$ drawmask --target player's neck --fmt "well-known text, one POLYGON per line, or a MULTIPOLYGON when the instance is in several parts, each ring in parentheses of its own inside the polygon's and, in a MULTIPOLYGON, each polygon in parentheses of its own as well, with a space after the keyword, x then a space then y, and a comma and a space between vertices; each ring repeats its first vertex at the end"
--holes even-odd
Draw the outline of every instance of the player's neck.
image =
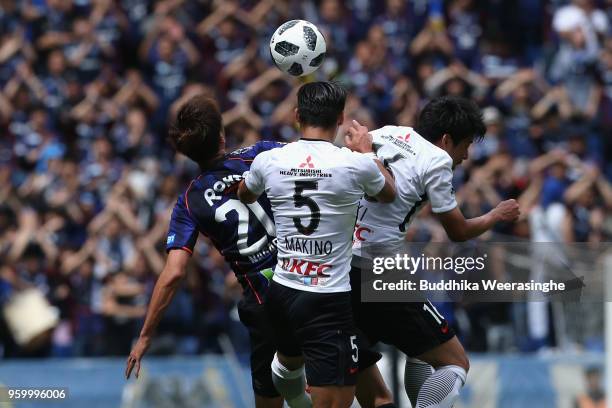
POLYGON ((307 127, 303 129, 301 139, 306 140, 316 140, 332 142, 335 140, 337 129, 326 129, 315 127, 307 127))
POLYGON ((222 160, 225 156, 225 150, 220 150, 216 156, 204 162, 200 163, 200 167, 202 171, 208 170, 214 168, 217 163, 222 160))

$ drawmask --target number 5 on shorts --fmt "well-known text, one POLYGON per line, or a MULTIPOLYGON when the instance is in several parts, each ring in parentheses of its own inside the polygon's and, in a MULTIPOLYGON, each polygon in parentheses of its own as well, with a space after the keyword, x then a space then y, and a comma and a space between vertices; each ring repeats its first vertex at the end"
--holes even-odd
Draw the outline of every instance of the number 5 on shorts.
POLYGON ((351 355, 353 362, 357 363, 358 361, 359 352, 357 344, 355 343, 357 336, 355 335, 351 335, 353 336, 350 336, 351 349, 354 351, 354 355, 352 352, 351 355))

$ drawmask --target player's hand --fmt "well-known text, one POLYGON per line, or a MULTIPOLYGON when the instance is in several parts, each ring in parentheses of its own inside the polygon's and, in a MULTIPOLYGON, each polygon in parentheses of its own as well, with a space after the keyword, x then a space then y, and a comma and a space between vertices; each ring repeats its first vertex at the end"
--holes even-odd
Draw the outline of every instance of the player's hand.
POLYGON ((363 153, 368 153, 372 152, 372 136, 368 132, 368 128, 362 125, 358 122, 356 120, 352 120, 351 125, 348 129, 348 133, 346 134, 344 139, 346 147, 353 151, 363 153))
POLYGON ((135 366, 136 370, 135 375, 137 379, 139 376, 141 360, 144 355, 149 347, 151 342, 150 338, 141 336, 136 343, 133 348, 127 360, 125 373, 126 379, 129 379, 132 371, 135 366))
POLYGON ((507 222, 513 222, 517 220, 520 215, 520 211, 519 206, 516 200, 511 199, 504 201, 500 202, 494 210, 493 210, 495 214, 498 221, 507 222))

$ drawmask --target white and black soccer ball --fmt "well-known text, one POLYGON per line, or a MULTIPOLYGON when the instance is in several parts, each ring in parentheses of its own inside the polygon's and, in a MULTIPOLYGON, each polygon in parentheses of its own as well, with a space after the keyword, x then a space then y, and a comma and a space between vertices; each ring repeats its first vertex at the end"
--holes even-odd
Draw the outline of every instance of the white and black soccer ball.
POLYGON ((315 71, 322 63, 325 57, 326 49, 326 44, 325 39, 317 27, 313 24, 304 20, 291 20, 281 25, 275 32, 270 41, 270 50, 271 56, 276 66, 282 71, 294 76, 300 76, 309 74, 315 71))

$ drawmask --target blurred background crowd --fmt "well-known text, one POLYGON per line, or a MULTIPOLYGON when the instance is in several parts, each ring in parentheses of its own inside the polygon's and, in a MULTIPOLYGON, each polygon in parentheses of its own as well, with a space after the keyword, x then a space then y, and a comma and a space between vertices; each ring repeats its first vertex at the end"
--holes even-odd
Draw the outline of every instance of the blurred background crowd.
MULTIPOLYGON (((612 48, 610 0, 411 0, 298 1, 294 0, 0 0, 0 307, 7 309, 11 299, 33 287, 60 312, 43 337, 17 333, 19 324, 34 323, 36 315, 0 313, 0 357, 127 355, 140 327, 153 284, 164 263, 164 243, 169 213, 179 193, 199 169, 173 152, 165 139, 169 122, 178 105, 195 94, 206 92, 218 99, 223 113, 229 150, 265 139, 291 141, 300 135, 292 117, 298 80, 288 77, 272 66, 268 48, 269 38, 279 24, 291 19, 306 19, 318 25, 327 39, 327 59, 312 78, 335 79, 348 86, 347 118, 355 118, 372 129, 387 124, 413 125, 420 108, 431 97, 445 94, 469 96, 482 106, 488 135, 471 149, 471 157, 456 173, 456 191, 465 216, 477 216, 508 197, 521 200, 523 216, 519 223, 501 226, 485 240, 605 243, 612 234, 612 48)), ((238 351, 244 351, 247 338, 234 309, 241 292, 220 255, 201 237, 186 283, 164 317, 151 352, 160 354, 218 352, 225 346, 217 340, 226 336, 238 351)), ((441 305, 470 351, 528 351, 560 345, 547 306, 521 330, 516 305, 501 304, 478 307, 441 305)), ((410 229, 409 239, 446 241, 445 234, 426 209, 410 229)), ((602 333, 597 332, 573 347, 602 350, 602 333)))

